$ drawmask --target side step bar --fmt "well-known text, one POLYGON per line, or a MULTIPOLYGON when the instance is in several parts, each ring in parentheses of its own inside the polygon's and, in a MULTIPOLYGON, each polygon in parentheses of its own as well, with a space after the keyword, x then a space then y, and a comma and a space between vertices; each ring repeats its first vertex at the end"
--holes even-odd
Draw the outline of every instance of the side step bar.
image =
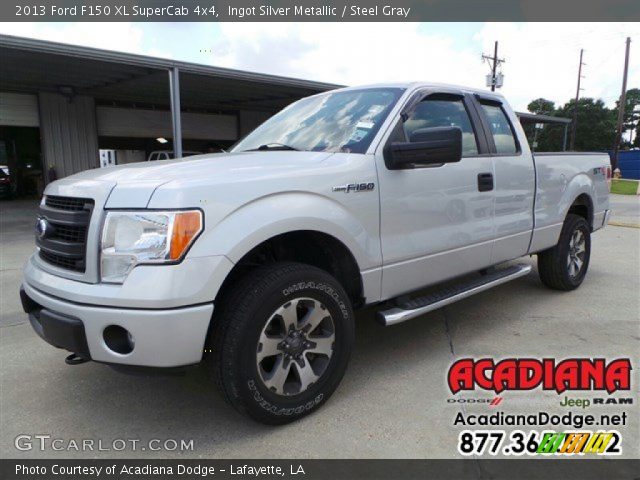
POLYGON ((524 264, 518 264, 486 274, 477 279, 403 302, 397 306, 377 313, 377 318, 383 325, 388 326, 406 321, 486 290, 526 275, 531 271, 532 266, 524 264))

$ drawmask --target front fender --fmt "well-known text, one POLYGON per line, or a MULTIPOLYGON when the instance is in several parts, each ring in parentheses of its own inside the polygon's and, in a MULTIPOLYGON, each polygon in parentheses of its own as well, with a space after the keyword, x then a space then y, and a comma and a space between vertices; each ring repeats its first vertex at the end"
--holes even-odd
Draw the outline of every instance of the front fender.
MULTIPOLYGON (((263 242, 278 235, 294 231, 308 230, 321 232, 330 235, 343 243, 352 253, 361 271, 380 266, 381 256, 378 232, 367 228, 360 219, 362 212, 356 216, 344 205, 328 197, 313 193, 303 192, 284 192, 263 196, 245 204, 229 213, 214 226, 209 226, 195 244, 189 255, 194 256, 224 255, 234 263, 239 261, 244 255, 263 242)), ((369 222, 374 226, 378 222, 369 222)))

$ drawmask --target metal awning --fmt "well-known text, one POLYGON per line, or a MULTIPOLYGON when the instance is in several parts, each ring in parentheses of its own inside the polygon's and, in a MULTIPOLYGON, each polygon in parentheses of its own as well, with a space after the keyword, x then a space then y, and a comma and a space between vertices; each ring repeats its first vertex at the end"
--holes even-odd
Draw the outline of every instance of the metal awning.
POLYGON ((339 85, 216 67, 166 59, 5 35, 0 35, 0 90, 31 93, 55 92, 70 96, 83 95, 93 97, 97 103, 111 104, 122 103, 137 106, 171 109, 174 148, 177 157, 182 154, 181 111, 203 111, 236 112, 244 110, 261 111, 275 113, 294 101, 309 95, 341 87, 339 85))
POLYGON ((521 123, 526 124, 544 123, 548 123, 571 124, 572 119, 564 117, 558 117, 549 115, 535 114, 527 112, 516 112, 516 114, 520 120, 521 123))
MULTIPOLYGON (((535 114, 527 112, 515 112, 519 119, 522 125, 551 124, 559 124, 564 125, 563 144, 563 151, 566 151, 567 144, 568 126, 572 123, 572 119, 564 117, 558 117, 550 115, 535 114)), ((536 147, 532 145, 532 150, 536 147)), ((536 138, 537 136, 537 128, 536 130, 536 138)), ((534 144, 535 146, 535 139, 534 144)))
POLYGON ((45 91, 58 92, 72 87, 74 93, 92 96, 99 102, 123 102, 142 105, 170 106, 169 83, 167 77, 167 70, 176 69, 180 72, 180 92, 182 109, 199 110, 239 110, 243 109, 277 111, 299 98, 340 87, 339 85, 209 66, 158 58, 4 35, 0 35, 0 91, 31 92, 45 91))

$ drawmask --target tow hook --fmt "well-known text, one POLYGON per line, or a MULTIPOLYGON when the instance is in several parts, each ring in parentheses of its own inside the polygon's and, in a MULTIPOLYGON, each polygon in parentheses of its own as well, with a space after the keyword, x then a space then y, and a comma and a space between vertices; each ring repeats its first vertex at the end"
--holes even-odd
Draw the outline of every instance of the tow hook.
POLYGON ((72 354, 66 357, 64 362, 68 365, 77 365, 85 363, 89 361, 88 359, 82 357, 75 353, 72 353, 72 354))

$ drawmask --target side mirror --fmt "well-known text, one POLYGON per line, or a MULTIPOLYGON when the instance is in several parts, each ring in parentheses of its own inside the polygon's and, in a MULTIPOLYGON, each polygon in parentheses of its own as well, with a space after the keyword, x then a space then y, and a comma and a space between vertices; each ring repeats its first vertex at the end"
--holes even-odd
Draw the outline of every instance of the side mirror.
POLYGON ((409 142, 393 142, 385 148, 385 159, 389 169, 409 169, 418 166, 440 165, 446 163, 460 162, 462 155, 462 130, 458 127, 434 127, 432 128, 418 129, 411 134, 409 142))

